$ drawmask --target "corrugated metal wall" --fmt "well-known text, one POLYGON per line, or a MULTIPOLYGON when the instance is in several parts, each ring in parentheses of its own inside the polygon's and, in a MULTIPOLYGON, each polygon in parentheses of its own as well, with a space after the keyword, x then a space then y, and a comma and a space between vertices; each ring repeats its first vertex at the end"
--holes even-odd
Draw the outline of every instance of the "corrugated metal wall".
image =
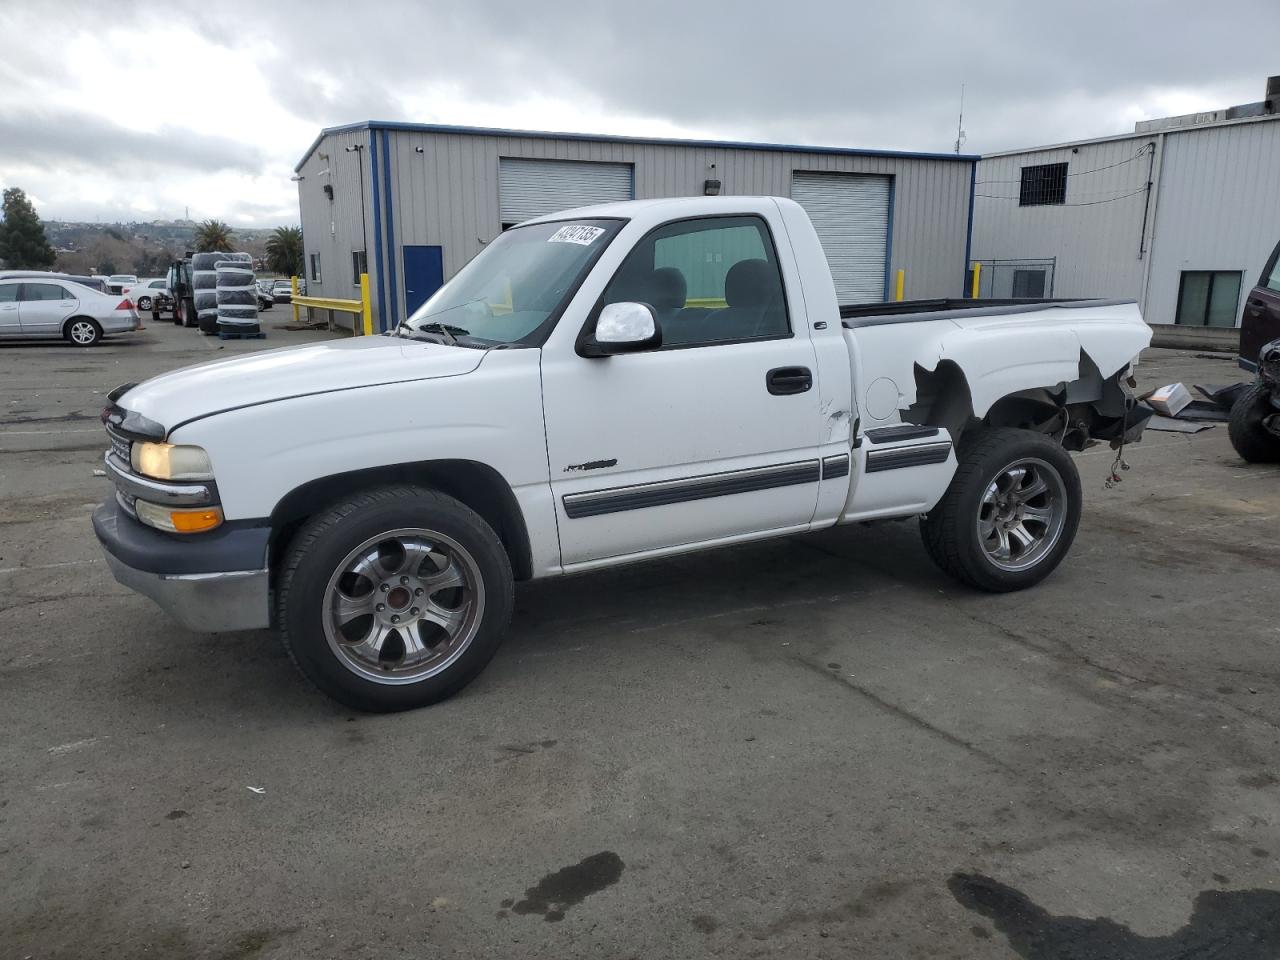
MULTIPOLYGON (((375 255, 373 189, 368 131, 360 130, 329 135, 307 159, 299 171, 298 189, 309 294, 348 299, 359 299, 359 289, 352 275, 352 252, 363 250, 367 252, 371 289, 377 290, 377 267, 375 255), (313 252, 320 254, 321 282, 310 280, 310 256, 313 252), (332 202, 322 191, 327 183, 335 189, 332 202), (363 168, 364 204, 361 203, 361 163, 363 168), (360 150, 346 150, 358 146, 360 150)), ((350 324, 350 315, 335 313, 335 323, 350 324)))
MULTIPOLYGON (((499 157, 517 157, 616 162, 633 165, 635 198, 702 195, 704 180, 719 179, 725 195, 790 195, 794 170, 883 174, 895 178, 890 270, 905 269, 907 298, 957 296, 963 285, 972 163, 939 159, 780 151, 713 146, 630 143, 505 135, 377 129, 324 137, 303 168, 300 197, 307 250, 321 249, 326 260, 345 249, 348 263, 360 235, 359 220, 336 216, 331 237, 328 204, 307 171, 324 169, 317 154, 339 155, 346 138, 372 138, 376 151, 383 236, 391 230, 391 242, 383 248, 386 282, 374 302, 393 322, 404 317, 403 245, 441 245, 446 279, 457 271, 500 232, 499 157)), ((359 193, 353 154, 341 154, 348 161, 334 170, 335 195, 359 193)), ((331 274, 326 270, 324 293, 343 296, 330 283, 331 274)), ((370 238, 370 274, 377 268, 370 238)), ((369 214, 370 237, 375 227, 369 214)))
POLYGON ((1243 272, 1236 318, 1237 327, 1249 289, 1256 284, 1265 262, 1280 237, 1280 119, 1182 131, 1167 135, 1161 173, 1161 186, 1155 214, 1155 237, 1144 314, 1150 323, 1174 323, 1180 276, 1183 270, 1227 270, 1243 272))
POLYGON ((1031 259, 1057 258, 1052 295, 1062 297, 1138 298, 1145 269, 1139 253, 1149 160, 1143 149, 1157 138, 1151 136, 984 158, 978 163, 971 258, 978 260, 1031 259), (1068 162, 1066 205, 1018 206, 1022 166, 1068 162))
POLYGON ((1182 270, 1227 270, 1243 272, 1236 321, 1238 325, 1243 302, 1280 235, 1280 118, 1261 118, 1059 148, 984 158, 978 164, 972 248, 973 259, 1056 258, 1054 296, 1136 298, 1150 323, 1173 324, 1182 270), (1019 207, 1017 202, 1021 167, 1063 161, 1070 163, 1066 205, 1019 207), (1155 181, 1150 204, 1144 260, 1138 257, 1148 166, 1146 156, 1134 156, 1148 143, 1155 143, 1155 181))

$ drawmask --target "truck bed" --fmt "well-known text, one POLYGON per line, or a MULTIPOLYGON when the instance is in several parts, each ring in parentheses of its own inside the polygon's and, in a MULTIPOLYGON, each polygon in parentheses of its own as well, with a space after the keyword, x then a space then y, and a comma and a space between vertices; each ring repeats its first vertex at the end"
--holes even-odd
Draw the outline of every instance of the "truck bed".
POLYGON ((937 298, 920 300, 840 305, 840 314, 844 327, 849 329, 886 324, 920 322, 943 319, 1027 313, 1059 307, 1096 307, 1135 303, 1131 300, 1103 299, 1072 299, 1068 298, 1046 299, 995 298, 987 299, 937 298))

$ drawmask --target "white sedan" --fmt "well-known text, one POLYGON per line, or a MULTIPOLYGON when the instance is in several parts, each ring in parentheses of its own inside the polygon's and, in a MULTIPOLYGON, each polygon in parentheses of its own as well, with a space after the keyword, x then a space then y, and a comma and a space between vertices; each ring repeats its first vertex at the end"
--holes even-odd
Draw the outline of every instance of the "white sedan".
POLYGON ((122 293, 132 301, 138 311, 142 313, 151 312, 154 319, 158 319, 158 314, 160 310, 171 306, 171 295, 168 289, 168 282, 165 277, 140 279, 137 283, 125 288, 122 293))
POLYGON ((58 338, 79 346, 92 346, 108 334, 129 332, 141 328, 141 322, 132 302, 119 294, 104 294, 78 283, 62 280, 0 279, 0 339, 58 338))

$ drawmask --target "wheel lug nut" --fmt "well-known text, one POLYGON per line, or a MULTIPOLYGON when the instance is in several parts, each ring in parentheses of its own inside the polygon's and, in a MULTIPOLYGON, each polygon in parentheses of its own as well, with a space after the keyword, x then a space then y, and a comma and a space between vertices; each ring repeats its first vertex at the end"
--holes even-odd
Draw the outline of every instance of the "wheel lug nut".
POLYGON ((380 590, 385 593, 389 591, 389 585, 385 583, 380 585, 380 590))
POLYGON ((401 585, 407 585, 409 582, 409 576, 401 576, 400 581, 401 585))
POLYGON ((380 603, 376 605, 376 611, 381 612, 385 610, 385 605, 380 603))
POLYGON ((420 613, 419 608, 413 607, 410 611, 410 616, 416 616, 420 613))
POLYGON ((398 615, 394 615, 390 618, 393 623, 397 623, 400 621, 400 617, 398 615))
POLYGON ((416 588, 414 592, 415 596, 422 596, 424 593, 424 589, 420 587, 416 588))

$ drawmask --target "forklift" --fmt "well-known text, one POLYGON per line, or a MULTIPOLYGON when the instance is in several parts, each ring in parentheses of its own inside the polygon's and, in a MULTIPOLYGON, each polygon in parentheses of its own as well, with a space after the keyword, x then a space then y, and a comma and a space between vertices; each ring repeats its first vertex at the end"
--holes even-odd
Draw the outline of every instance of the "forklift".
POLYGON ((187 327, 196 326, 197 317, 194 305, 194 290, 192 284, 192 251, 186 251, 183 259, 173 260, 167 274, 167 284, 172 296, 173 324, 187 327))

